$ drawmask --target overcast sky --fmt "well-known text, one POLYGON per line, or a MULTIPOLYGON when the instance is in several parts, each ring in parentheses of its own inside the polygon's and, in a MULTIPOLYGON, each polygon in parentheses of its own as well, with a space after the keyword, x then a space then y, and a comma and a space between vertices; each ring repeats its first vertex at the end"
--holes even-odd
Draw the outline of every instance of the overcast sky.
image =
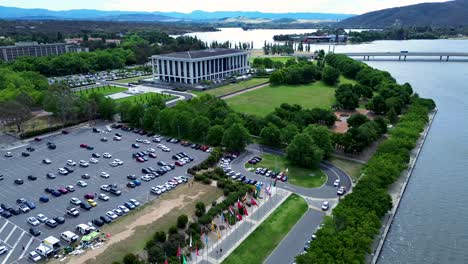
POLYGON ((0 0, 0 5, 27 8, 43 8, 53 10, 86 9, 113 10, 146 11, 175 11, 187 13, 194 10, 217 11, 255 11, 281 13, 286 12, 311 12, 334 13, 360 14, 372 11, 392 7, 408 5, 425 2, 443 2, 446 0, 342 0, 291 0, 287 1, 281 0, 0 0))

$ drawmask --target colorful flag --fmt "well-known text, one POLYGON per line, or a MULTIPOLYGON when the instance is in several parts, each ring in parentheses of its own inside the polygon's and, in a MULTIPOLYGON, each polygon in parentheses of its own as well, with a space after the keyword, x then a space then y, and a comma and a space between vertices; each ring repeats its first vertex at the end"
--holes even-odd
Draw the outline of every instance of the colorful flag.
POLYGON ((229 211, 232 216, 236 215, 234 213, 234 211, 232 207, 233 206, 229 206, 229 211))
POLYGON ((199 256, 198 246, 196 246, 196 256, 199 256))
POLYGON ((239 214, 237 214, 236 217, 238 221, 241 221, 243 219, 241 215, 239 214))
POLYGON ((237 205, 238 209, 241 209, 242 207, 241 203, 240 202, 238 198, 237 205))
POLYGON ((225 222, 224 213, 222 213, 220 214, 222 223, 224 223, 225 222))
POLYGON ((209 244, 208 241, 209 243, 208 236, 208 235, 205 235, 205 240, 206 244, 205 242, 207 249, 209 244))
POLYGON ((251 204, 255 206, 259 206, 258 205, 257 201, 253 198, 251 198, 251 204))
POLYGON ((217 231, 217 235, 219 240, 221 238, 221 234, 218 226, 217 231))
POLYGON ((176 255, 176 257, 180 257, 181 255, 181 249, 179 244, 176 255))
POLYGON ((168 261, 166 253, 165 254, 165 259, 164 264, 168 264, 168 261))
POLYGON ((190 238, 189 247, 191 250, 192 246, 192 237, 190 233, 190 238))
POLYGON ((187 264, 186 258, 184 254, 183 257, 182 264, 187 264))
POLYGON ((243 198, 242 197, 242 202, 245 203, 247 199, 247 192, 243 198))
POLYGON ((212 219, 211 225, 211 229, 212 231, 215 230, 215 224, 213 220, 212 219))
POLYGON ((248 212, 245 206, 244 208, 244 215, 248 216, 248 212))

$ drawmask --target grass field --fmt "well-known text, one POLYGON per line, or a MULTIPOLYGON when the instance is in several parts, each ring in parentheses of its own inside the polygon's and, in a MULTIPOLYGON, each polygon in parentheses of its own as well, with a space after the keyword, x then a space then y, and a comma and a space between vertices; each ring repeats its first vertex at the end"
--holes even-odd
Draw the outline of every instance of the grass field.
POLYGON ((76 93, 80 95, 88 95, 92 93, 99 93, 104 95, 104 96, 116 93, 127 91, 128 89, 123 87, 113 86, 101 86, 103 87, 98 87, 90 89, 78 91, 76 93))
POLYGON ((275 108, 280 106, 283 103, 298 104, 305 108, 313 108, 315 107, 329 109, 335 100, 334 95, 335 89, 320 82, 306 85, 298 85, 294 86, 290 85, 270 86, 260 89, 244 93, 237 96, 226 99, 227 103, 236 111, 260 116, 264 116, 272 112, 275 108))
POLYGON ((357 182, 361 175, 361 171, 364 164, 348 160, 335 157, 331 157, 328 161, 333 164, 340 168, 350 175, 353 180, 353 182, 357 182))
POLYGON ((245 81, 241 81, 237 83, 232 84, 228 84, 217 88, 205 91, 204 93, 209 94, 216 96, 221 96, 229 93, 238 91, 244 89, 259 85, 260 84, 265 83, 269 81, 269 78, 254 78, 245 81))
POLYGON ((307 169, 295 166, 290 164, 287 159, 283 156, 274 155, 270 154, 263 154, 262 156, 263 160, 259 163, 255 165, 247 164, 246 165, 247 168, 255 168, 259 167, 266 168, 279 172, 288 169, 288 180, 291 184, 304 187, 309 188, 319 187, 325 183, 328 177, 319 169, 307 169))
POLYGON ((251 234, 231 253, 232 254, 221 263, 226 264, 240 264, 249 263, 256 264, 263 263, 266 259, 281 241, 289 231, 299 220, 307 210, 308 206, 305 200, 296 194, 292 194, 251 234))
POLYGON ((184 197, 180 206, 177 206, 166 214, 149 224, 135 227, 133 234, 125 239, 114 243, 102 253, 93 260, 86 261, 85 263, 106 263, 121 262, 124 256, 128 253, 133 253, 137 254, 143 250, 146 243, 157 231, 163 231, 167 232, 168 228, 177 222, 177 217, 182 214, 194 215, 195 203, 200 201, 206 204, 210 204, 214 200, 222 196, 222 190, 215 187, 194 182, 193 186, 188 189, 188 185, 181 186, 169 193, 164 195, 159 199, 156 199, 144 206, 134 213, 121 217, 119 221, 103 227, 101 231, 105 233, 115 234, 121 232, 126 232, 128 226, 132 225, 144 215, 162 209, 158 206, 165 201, 177 199, 182 196, 184 197))
MULTIPOLYGON (((274 61, 279 61, 285 63, 290 59, 295 59, 295 57, 291 56, 278 56, 274 57, 267 57, 273 60, 274 61)), ((258 57, 252 57, 249 59, 251 63, 254 59, 258 57)), ((261 56, 260 56, 257 58, 266 58, 261 56)))
POLYGON ((116 82, 121 83, 127 83, 138 82, 139 80, 146 79, 151 77, 151 75, 148 75, 144 76, 140 76, 131 78, 116 80, 116 82))
POLYGON ((162 97, 164 101, 169 101, 175 99, 176 97, 164 94, 154 93, 143 93, 145 94, 140 94, 132 96, 119 99, 116 100, 116 102, 121 103, 127 101, 129 101, 133 103, 138 102, 143 104, 147 103, 150 98, 155 97, 162 97))

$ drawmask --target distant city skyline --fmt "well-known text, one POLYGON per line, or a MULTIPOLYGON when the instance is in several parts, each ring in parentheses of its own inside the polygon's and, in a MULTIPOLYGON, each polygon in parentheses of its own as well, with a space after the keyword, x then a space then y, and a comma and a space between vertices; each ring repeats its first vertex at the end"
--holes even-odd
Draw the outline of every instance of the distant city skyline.
POLYGON ((52 10, 87 9, 109 10, 132 11, 145 11, 178 12, 189 13, 195 10, 212 11, 255 11, 276 13, 301 12, 336 13, 356 14, 360 14, 372 11, 388 8, 409 5, 426 2, 444 2, 447 0, 401 0, 397 1, 393 0, 295 0, 286 2, 277 0, 237 0, 233 1, 227 0, 124 0, 82 0, 78 1, 62 0, 0 0, 0 5, 13 7, 28 8, 40 8, 52 10))

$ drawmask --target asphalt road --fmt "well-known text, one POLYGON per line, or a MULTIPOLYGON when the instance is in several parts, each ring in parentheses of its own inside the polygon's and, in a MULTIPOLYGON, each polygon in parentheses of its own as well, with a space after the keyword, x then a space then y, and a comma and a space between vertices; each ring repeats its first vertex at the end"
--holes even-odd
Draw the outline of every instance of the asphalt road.
POLYGON ((16 199, 23 198, 34 202, 37 208, 27 213, 12 217, 6 220, 0 217, 0 245, 7 245, 9 252, 0 256, 0 264, 13 263, 27 263, 27 254, 35 249, 39 244, 41 240, 51 235, 59 238, 61 232, 68 230, 75 232, 76 225, 89 222, 93 219, 101 216, 132 198, 143 203, 158 197, 150 193, 150 188, 164 183, 175 176, 186 175, 187 168, 201 162, 207 158, 209 154, 204 152, 184 147, 179 144, 162 143, 171 148, 171 152, 163 152, 152 142, 148 145, 141 143, 139 151, 154 148, 158 157, 143 163, 137 163, 132 157, 132 153, 138 151, 130 146, 137 138, 152 139, 145 136, 140 136, 130 132, 119 131, 114 130, 107 134, 92 133, 91 128, 78 128, 65 135, 58 135, 52 136, 40 142, 32 142, 28 145, 37 149, 28 157, 20 157, 21 152, 28 146, 24 146, 10 151, 15 155, 11 158, 4 157, 4 151, 0 152, 0 174, 4 174, 4 180, 0 181, 0 203, 5 203, 11 206, 16 206, 16 199), (182 151, 194 158, 193 162, 182 167, 178 167, 174 170, 149 182, 142 181, 142 185, 133 189, 126 187, 127 175, 134 174, 140 177, 142 168, 147 167, 159 168, 157 161, 164 161, 168 163, 173 163, 171 156, 182 151), (66 208, 71 205, 70 198, 75 197, 84 201, 84 194, 91 193, 104 193, 99 189, 99 185, 116 183, 122 191, 122 196, 115 196, 108 194, 110 200, 106 202, 95 199, 98 205, 89 211, 80 210, 80 215, 76 218, 66 215, 66 208), (39 212, 50 218, 58 216, 64 216, 66 220, 64 224, 52 229, 42 224, 38 227, 43 233, 35 239, 27 232, 31 226, 26 221, 29 216, 36 216, 39 212), (60 167, 64 167, 67 160, 71 159, 77 162, 90 159, 93 152, 102 154, 107 151, 112 155, 112 159, 99 158, 99 164, 91 164, 85 169, 75 165, 75 171, 67 176, 60 175, 56 170, 60 167), (54 197, 45 193, 44 188, 49 187, 57 189, 69 185, 75 186, 76 191, 58 197, 54 197), (91 175, 91 179, 86 180, 88 187, 80 187, 75 184, 85 172, 91 175), (121 159, 125 164, 117 167, 110 167, 109 162, 116 158, 121 159), (88 150, 78 147, 82 142, 94 146, 95 150, 88 150), (123 134, 122 141, 112 141, 115 131, 123 134), (42 203, 38 201, 41 195, 48 195, 51 200, 47 203, 42 203), (58 146, 55 150, 51 150, 46 147, 47 140, 53 142, 58 146), (106 179, 98 176, 101 171, 109 172, 110 178, 106 179), (48 179, 45 174, 50 172, 56 174, 57 179, 48 179), (16 178, 21 178, 25 181, 23 185, 13 184, 16 178), (52 165, 41 164, 44 158, 52 159, 52 165), (30 174, 38 177, 37 181, 30 181, 26 178, 30 174), (104 136, 109 137, 109 142, 103 142, 99 140, 104 136))

